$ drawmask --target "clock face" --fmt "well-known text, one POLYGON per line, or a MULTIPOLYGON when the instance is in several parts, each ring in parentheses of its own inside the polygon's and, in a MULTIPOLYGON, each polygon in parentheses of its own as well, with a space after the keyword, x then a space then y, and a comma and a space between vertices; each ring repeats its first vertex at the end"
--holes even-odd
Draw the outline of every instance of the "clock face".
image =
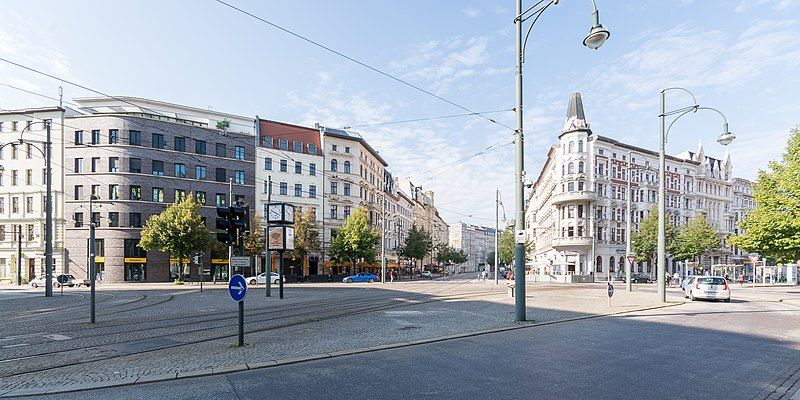
POLYGON ((268 206, 268 221, 272 222, 275 221, 280 221, 281 219, 282 208, 280 204, 273 204, 268 206))
POLYGON ((294 207, 290 205, 286 205, 284 208, 284 220, 293 223, 294 221, 294 207))

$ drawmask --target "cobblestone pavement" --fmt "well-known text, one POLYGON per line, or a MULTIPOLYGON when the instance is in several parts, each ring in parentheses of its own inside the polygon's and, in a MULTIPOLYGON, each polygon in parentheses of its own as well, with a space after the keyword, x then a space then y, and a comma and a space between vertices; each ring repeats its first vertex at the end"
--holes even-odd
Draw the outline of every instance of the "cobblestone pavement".
MULTIPOLYGON (((263 287, 249 290, 245 303, 245 347, 235 347, 237 313, 224 285, 206 285, 202 294, 196 286, 150 285, 100 285, 97 295, 97 324, 88 324, 88 292, 84 289, 65 290, 65 296, 10 297, 0 301, 0 317, 4 322, 0 328, 0 395, 8 396, 45 393, 212 374, 272 365, 276 363, 345 354, 364 349, 406 345, 419 341, 494 329, 512 329, 526 325, 514 322, 513 301, 505 285, 465 278, 385 284, 295 284, 286 286, 286 299, 278 300, 276 289, 268 299, 263 287)), ((564 285, 530 284, 527 299, 529 320, 540 323, 646 308, 657 305, 655 295, 644 288, 628 294, 619 287, 609 307, 605 284, 564 285)), ((671 290, 670 301, 681 301, 679 293, 671 290)))

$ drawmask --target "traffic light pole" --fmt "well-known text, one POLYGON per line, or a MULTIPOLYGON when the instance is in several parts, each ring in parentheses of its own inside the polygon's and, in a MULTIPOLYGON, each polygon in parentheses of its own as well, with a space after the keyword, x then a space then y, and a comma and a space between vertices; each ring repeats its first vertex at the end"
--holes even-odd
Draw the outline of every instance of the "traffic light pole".
MULTIPOLYGON (((266 258, 265 262, 266 266, 266 297, 271 297, 271 284, 272 262, 271 255, 272 253, 269 249, 268 243, 266 248, 266 258)), ((271 174, 268 177, 268 199, 267 204, 271 203, 272 183, 271 178, 271 174)), ((269 242, 268 241, 269 227, 270 226, 268 221, 265 230, 264 235, 265 241, 269 242)), ((280 276, 279 279, 280 282, 280 276)))
POLYGON ((284 298, 284 286, 283 282, 284 270, 284 262, 283 251, 279 251, 279 298, 282 299, 284 298))
MULTIPOLYGON (((228 247, 228 281, 230 281, 232 274, 232 267, 231 263, 233 248, 233 243, 230 243, 228 247)), ((229 190, 228 205, 229 207, 233 205, 233 194, 232 187, 233 183, 232 178, 229 178, 229 190)))

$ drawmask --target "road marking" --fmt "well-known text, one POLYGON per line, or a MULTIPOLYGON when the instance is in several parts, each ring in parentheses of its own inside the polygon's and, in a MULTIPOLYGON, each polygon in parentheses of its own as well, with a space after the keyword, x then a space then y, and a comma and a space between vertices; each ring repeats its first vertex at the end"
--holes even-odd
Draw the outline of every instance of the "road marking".
POLYGON ((2 348, 12 348, 17 347, 28 346, 28 344, 26 343, 19 343, 21 344, 17 344, 2 346, 2 348))
POLYGON ((58 341, 68 340, 72 338, 71 337, 59 334, 53 333, 35 333, 31 334, 19 335, 4 337, 6 338, 0 338, 0 341, 7 341, 20 339, 27 338, 40 337, 58 341))
POLYGON ((385 311, 385 314, 390 316, 411 315, 418 315, 423 313, 421 311, 409 310, 399 310, 397 311, 385 311))
POLYGON ((792 400, 800 400, 800 390, 799 390, 789 399, 792 400))

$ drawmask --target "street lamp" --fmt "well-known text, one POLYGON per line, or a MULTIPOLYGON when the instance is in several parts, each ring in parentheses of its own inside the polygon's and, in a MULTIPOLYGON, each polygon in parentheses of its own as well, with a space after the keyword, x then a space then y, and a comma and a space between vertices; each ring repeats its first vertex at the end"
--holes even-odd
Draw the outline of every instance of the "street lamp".
POLYGON ((10 142, 0 146, 0 150, 7 145, 17 146, 25 143, 22 137, 25 131, 35 124, 40 123, 44 124, 46 132, 46 138, 43 149, 29 141, 26 143, 40 152, 45 160, 46 176, 46 193, 45 212, 46 216, 45 229, 45 297, 53 297, 52 288, 53 262, 52 256, 53 248, 53 240, 52 227, 53 223, 52 200, 52 181, 51 158, 51 120, 42 120, 44 121, 33 122, 24 127, 17 142, 10 142))
POLYGON ((723 145, 729 145, 736 137, 729 131, 727 119, 724 114, 715 108, 698 106, 693 93, 687 89, 679 87, 671 87, 662 90, 660 93, 660 113, 659 168, 658 209, 658 246, 657 269, 658 295, 661 302, 666 302, 665 274, 666 270, 665 206, 665 146, 669 131, 678 119, 689 113, 694 113, 700 110, 709 110, 718 113, 723 119, 724 123, 723 128, 723 132, 716 141, 723 145), (666 91, 677 90, 687 92, 692 98, 694 105, 669 111, 666 111, 666 91), (666 116, 677 115, 672 121, 667 129, 665 129, 666 121, 666 116))
MULTIPOLYGON (((546 1, 540 0, 526 10, 522 10, 522 0, 516 0, 516 16, 514 20, 516 31, 517 66, 516 71, 516 104, 515 155, 515 197, 516 201, 515 220, 515 264, 514 268, 515 284, 515 320, 520 321, 526 321, 525 276, 525 258, 524 244, 517 234, 524 231, 524 145, 523 122, 523 77, 524 49, 531 31, 537 20, 551 5, 558 4, 559 0, 552 0, 546 1), (534 18, 523 41, 523 22, 534 16, 534 18)), ((610 32, 599 23, 599 14, 594 0, 592 0, 594 23, 589 33, 583 41, 584 45, 594 50, 602 46, 606 39, 610 36, 610 32)))

